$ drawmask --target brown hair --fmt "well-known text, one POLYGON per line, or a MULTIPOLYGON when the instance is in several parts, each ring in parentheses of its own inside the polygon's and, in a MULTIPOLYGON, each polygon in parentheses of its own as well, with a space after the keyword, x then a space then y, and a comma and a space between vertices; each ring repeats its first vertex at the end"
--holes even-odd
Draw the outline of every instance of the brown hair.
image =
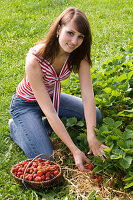
POLYGON ((82 61, 85 57, 90 65, 92 64, 90 56, 92 40, 91 32, 89 23, 85 14, 78 9, 73 7, 70 7, 68 8, 62 12, 56 20, 51 27, 45 40, 44 40, 39 43, 44 43, 44 44, 37 54, 37 55, 41 55, 44 59, 48 59, 52 64, 59 51, 59 45, 57 35, 57 30, 59 26, 64 25, 73 20, 76 26, 78 32, 82 33, 84 36, 84 38, 82 44, 69 55, 68 63, 68 67, 72 66, 75 70, 73 71, 78 71, 80 64, 81 60, 82 61))

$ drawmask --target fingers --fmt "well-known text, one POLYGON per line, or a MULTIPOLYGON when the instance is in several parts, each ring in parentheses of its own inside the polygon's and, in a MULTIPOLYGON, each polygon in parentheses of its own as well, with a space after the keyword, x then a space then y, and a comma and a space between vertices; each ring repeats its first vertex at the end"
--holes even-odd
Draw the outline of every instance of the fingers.
POLYGON ((101 144, 101 147, 104 149, 110 148, 109 147, 103 144, 101 144))
POLYGON ((83 164, 84 163, 78 163, 77 165, 78 169, 82 172, 87 172, 90 171, 86 168, 85 167, 83 164))
POLYGON ((100 148, 96 148, 92 150, 91 148, 90 151, 88 153, 89 155, 93 153, 95 157, 96 156, 100 156, 103 161, 104 161, 106 157, 105 153, 103 149, 105 149, 109 148, 109 147, 103 144, 102 144, 98 147, 100 148), (103 156, 103 154, 104 154, 104 155, 103 156))
POLYGON ((90 159, 88 159, 85 155, 84 160, 85 162, 90 163, 91 163, 90 159))
POLYGON ((90 154, 88 155, 92 154, 92 150, 91 150, 86 154, 90 154))
POLYGON ((89 160, 83 152, 80 154, 80 156, 75 164, 76 164, 76 165, 80 171, 84 172, 88 172, 89 170, 82 164, 85 162, 89 164, 90 162, 91 164, 90 158, 89 160))

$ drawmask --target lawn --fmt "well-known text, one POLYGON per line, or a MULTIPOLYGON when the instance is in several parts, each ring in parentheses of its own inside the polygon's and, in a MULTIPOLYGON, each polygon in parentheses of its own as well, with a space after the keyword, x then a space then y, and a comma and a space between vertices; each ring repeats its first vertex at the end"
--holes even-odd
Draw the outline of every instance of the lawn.
MULTIPOLYGON (((0 10, 0 27, 1 31, 0 38, 0 51, 1 55, 0 76, 0 143, 0 199, 4 200, 11 199, 31 199, 74 199, 78 198, 77 193, 71 195, 72 191, 67 184, 67 178, 63 184, 53 190, 40 192, 32 190, 27 190, 19 186, 13 179, 10 174, 10 170, 13 165, 22 160, 27 158, 18 146, 11 140, 8 122, 10 115, 9 108, 11 97, 17 86, 25 74, 24 69, 26 51, 38 41, 44 38, 50 26, 56 17, 67 7, 72 6, 79 8, 86 14, 91 26, 93 39, 92 52, 92 59, 93 63, 92 74, 96 103, 102 111, 104 119, 102 125, 96 131, 101 141, 108 143, 111 148, 109 154, 108 162, 105 165, 99 164, 99 169, 103 168, 105 175, 107 167, 112 162, 119 161, 121 172, 124 172, 127 179, 126 184, 132 184, 133 176, 132 158, 133 152, 133 110, 132 96, 133 80, 132 56, 133 50, 132 51, 133 42, 132 38, 133 32, 133 20, 132 1, 130 0, 73 0, 22 0, 7 0, 1 1, 0 10), (127 143, 127 147, 122 142, 124 141, 123 134, 127 143), (117 136, 107 135, 111 132, 118 135, 117 136), (116 150, 117 144, 122 151, 116 151, 116 150), (126 169, 123 163, 127 163, 126 169), (104 131, 105 135, 101 135, 104 131), (108 140, 104 137, 108 136, 108 140), (125 154, 121 153, 123 150, 125 154)), ((69 93, 80 96, 78 77, 73 74, 69 81, 63 85, 63 90, 69 93)), ((86 146, 82 144, 85 133, 84 126, 79 126, 77 122, 73 118, 73 124, 69 121, 65 122, 70 133, 72 133, 71 128, 73 127, 79 129, 79 136, 78 141, 80 146, 86 146), (80 136, 80 130, 82 133, 80 136)), ((116 192, 118 200, 126 197, 124 196, 118 197, 130 192, 130 186, 127 191, 116 186, 115 190, 122 192, 116 192)), ((97 198, 93 188, 86 198, 91 199, 97 198)), ((119 165, 112 163, 116 168, 110 169, 113 170, 119 169, 119 165)), ((110 192, 108 199, 113 199, 113 192, 110 192)), ((97 164, 99 162, 92 157, 91 159, 97 164)), ((79 199, 84 199, 85 197, 79 195, 79 199)), ((112 172, 107 170, 108 174, 112 172)), ((64 163, 65 166, 69 163, 64 163)))

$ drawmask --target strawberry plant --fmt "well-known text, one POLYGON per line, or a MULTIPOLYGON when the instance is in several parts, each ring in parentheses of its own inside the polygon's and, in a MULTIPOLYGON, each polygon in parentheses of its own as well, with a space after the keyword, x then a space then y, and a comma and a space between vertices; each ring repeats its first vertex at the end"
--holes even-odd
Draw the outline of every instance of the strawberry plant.
MULTIPOLYGON (((106 173, 109 177, 111 176, 113 180, 111 184, 117 188, 129 189, 133 187, 133 120, 133 72, 133 47, 131 47, 126 51, 124 51, 122 56, 118 56, 102 64, 101 69, 96 68, 92 68, 92 77, 96 103, 99 107, 102 112, 103 118, 103 122, 95 128, 96 133, 99 140, 110 148, 105 150, 107 158, 104 162, 100 158, 91 156, 92 161, 95 166, 93 171, 98 174, 99 173, 106 173)), ((63 119, 69 133, 73 140, 80 149, 86 153, 89 151, 88 145, 86 137, 85 121, 77 121, 76 117, 70 119, 63 119), (75 138, 75 131, 77 136, 75 138)), ((78 75, 73 74, 69 81, 70 82, 69 86, 64 87, 67 92, 80 97, 80 92, 78 91, 79 85, 78 75)), ((98 180, 96 176, 96 182, 98 180)))

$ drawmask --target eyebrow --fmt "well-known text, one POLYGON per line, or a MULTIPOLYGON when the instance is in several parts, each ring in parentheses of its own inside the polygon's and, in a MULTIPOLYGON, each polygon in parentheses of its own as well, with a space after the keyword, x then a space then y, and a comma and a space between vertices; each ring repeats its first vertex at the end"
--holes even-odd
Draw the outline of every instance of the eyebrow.
MULTIPOLYGON (((71 29, 67 31, 75 33, 77 32, 71 29)), ((77 31, 79 34, 79 35, 83 36, 85 35, 77 31)))

